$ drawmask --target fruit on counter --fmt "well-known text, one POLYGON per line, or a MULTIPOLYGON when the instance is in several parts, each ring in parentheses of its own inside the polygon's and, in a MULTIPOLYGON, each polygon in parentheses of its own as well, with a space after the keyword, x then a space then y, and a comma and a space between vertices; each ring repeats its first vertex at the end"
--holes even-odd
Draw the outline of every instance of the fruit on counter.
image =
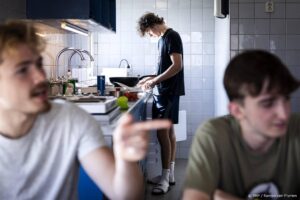
POLYGON ((117 101, 117 105, 122 109, 128 109, 128 98, 125 96, 122 96, 118 97, 117 101))
POLYGON ((134 101, 138 100, 138 97, 137 92, 125 92, 124 95, 125 96, 127 97, 129 101, 134 101))

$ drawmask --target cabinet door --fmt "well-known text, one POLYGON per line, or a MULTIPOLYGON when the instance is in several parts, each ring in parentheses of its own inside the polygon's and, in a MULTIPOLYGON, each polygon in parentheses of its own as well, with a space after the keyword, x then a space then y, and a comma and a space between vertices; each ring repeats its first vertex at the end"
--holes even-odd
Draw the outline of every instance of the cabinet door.
POLYGON ((116 31, 116 1, 114 0, 90 0, 90 17, 94 19, 102 25, 107 28, 113 31, 116 31))
POLYGON ((28 19, 87 19, 89 16, 89 8, 90 6, 89 1, 83 0, 64 0, 63 2, 60 0, 27 0, 26 3, 26 14, 28 19))

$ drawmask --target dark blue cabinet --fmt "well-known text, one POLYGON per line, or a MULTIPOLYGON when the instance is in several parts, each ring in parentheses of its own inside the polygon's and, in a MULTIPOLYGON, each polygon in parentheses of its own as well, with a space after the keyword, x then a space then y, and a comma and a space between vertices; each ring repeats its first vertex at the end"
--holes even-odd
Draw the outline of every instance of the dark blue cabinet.
POLYGON ((72 20, 76 23, 84 26, 83 28, 90 30, 97 30, 97 26, 101 26, 113 31, 116 31, 116 0, 63 0, 65 1, 57 0, 26 0, 26 15, 28 19, 39 20, 51 20, 55 21, 63 20, 72 21, 72 20))
POLYGON ((98 188, 95 183, 91 180, 82 167, 80 167, 80 171, 78 188, 79 196, 79 200, 90 200, 88 199, 95 200, 101 200, 105 199, 105 197, 101 191, 98 188))
POLYGON ((91 13, 90 11, 91 18, 93 18, 101 24, 111 30, 116 31, 116 1, 114 0, 91 0, 90 3, 91 13))

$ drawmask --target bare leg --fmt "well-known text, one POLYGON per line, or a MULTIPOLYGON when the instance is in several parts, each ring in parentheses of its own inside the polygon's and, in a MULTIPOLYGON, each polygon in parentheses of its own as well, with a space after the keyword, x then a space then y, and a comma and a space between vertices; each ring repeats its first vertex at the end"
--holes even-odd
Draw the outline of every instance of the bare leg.
POLYGON ((175 162, 176 152, 176 138, 174 130, 174 125, 172 125, 169 131, 169 138, 171 146, 171 158, 170 162, 175 162))
POLYGON ((163 130, 158 130, 157 134, 158 140, 160 144, 161 150, 161 155, 162 165, 163 169, 170 169, 171 153, 171 144, 169 136, 169 133, 170 129, 165 129, 163 130))

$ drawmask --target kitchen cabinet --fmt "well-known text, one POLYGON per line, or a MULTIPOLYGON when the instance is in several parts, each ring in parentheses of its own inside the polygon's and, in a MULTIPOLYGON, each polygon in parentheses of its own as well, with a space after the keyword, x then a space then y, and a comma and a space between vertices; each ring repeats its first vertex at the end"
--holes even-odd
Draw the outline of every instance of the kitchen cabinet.
POLYGON ((95 31, 102 30, 104 26, 108 30, 116 32, 116 0, 67 0, 63 1, 59 0, 26 0, 26 13, 27 19, 39 20, 53 26, 60 26, 60 20, 67 21, 80 27, 91 31, 95 31))
POLYGON ((91 12, 90 14, 93 19, 97 19, 95 20, 98 22, 105 27, 111 30, 116 31, 116 0, 91 0, 90 2, 91 12))

